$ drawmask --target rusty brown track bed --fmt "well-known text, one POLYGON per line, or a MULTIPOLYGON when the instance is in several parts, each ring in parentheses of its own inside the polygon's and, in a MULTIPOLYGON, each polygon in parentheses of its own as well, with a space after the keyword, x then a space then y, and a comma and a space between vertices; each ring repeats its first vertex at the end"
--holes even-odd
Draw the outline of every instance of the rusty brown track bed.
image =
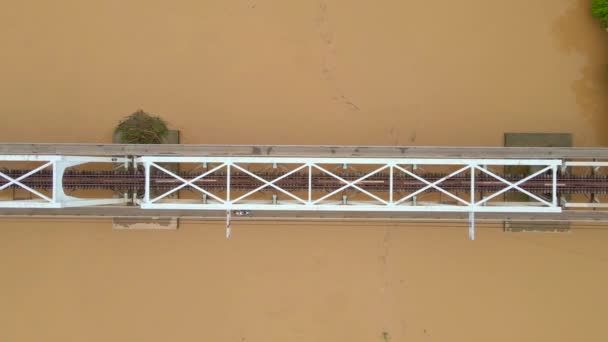
MULTIPOLYGON (((143 191, 145 180, 144 174, 140 172, 133 173, 117 171, 67 171, 63 179, 64 188, 71 190, 103 190, 126 191, 143 191)), ((558 176, 557 185, 558 193, 569 194, 581 193, 588 194, 608 194, 608 176, 601 175, 579 176, 558 176)), ((389 174, 378 174, 366 178, 356 184, 367 191, 387 192, 389 188, 389 174)), ((309 175, 296 173, 274 183, 287 191, 308 190, 309 175)), ((333 191, 345 185, 345 183, 329 175, 313 175, 311 179, 312 188, 317 191, 333 191)), ((181 185, 181 181, 165 173, 152 173, 150 180, 151 190, 169 190, 181 185)), ((534 193, 550 193, 552 185, 550 175, 540 175, 521 184, 522 188, 534 193)), ((236 190, 249 191, 257 188, 264 184, 247 174, 231 174, 231 189, 236 190)), ((457 192, 467 192, 470 188, 470 177, 466 175, 457 175, 440 182, 441 189, 457 192)), ((393 181, 393 189, 398 192, 416 191, 427 184, 409 176, 395 175, 393 181)), ((193 183, 208 190, 223 191, 226 187, 226 176, 220 172, 197 180, 193 183)), ((52 188, 52 171, 43 171, 25 178, 22 183, 33 188, 48 189, 52 188)), ((475 179, 477 192, 493 192, 506 188, 506 184, 491 176, 479 175, 475 179)), ((273 173, 255 173, 260 177, 269 181, 281 177, 284 173, 277 172, 273 173)), ((434 182, 446 176, 446 174, 424 174, 419 175, 430 182, 434 182)), ((354 181, 364 175, 356 173, 343 173, 338 175, 348 181, 354 181)), ((30 170, 9 170, 4 173, 13 178, 18 178, 30 170)), ((524 175, 503 175, 505 179, 514 182, 525 177, 524 175)), ((180 177, 187 179, 194 179, 199 174, 184 172, 179 172, 180 177)), ((0 179, 0 186, 7 183, 7 179, 0 179)), ((260 191, 274 191, 271 187, 266 187, 260 191)), ((19 187, 14 183, 11 188, 19 187)), ((432 187, 429 191, 435 191, 432 187)), ((183 189, 188 190, 190 186, 183 189)))

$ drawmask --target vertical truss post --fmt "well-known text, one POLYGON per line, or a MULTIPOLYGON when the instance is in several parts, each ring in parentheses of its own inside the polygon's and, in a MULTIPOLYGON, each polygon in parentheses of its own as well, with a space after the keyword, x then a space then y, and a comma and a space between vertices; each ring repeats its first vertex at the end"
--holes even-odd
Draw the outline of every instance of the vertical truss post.
POLYGON ((61 171, 61 175, 58 169, 57 168, 57 162, 53 160, 52 165, 52 203, 56 204, 57 203, 58 203, 59 198, 59 194, 57 190, 58 190, 59 180, 63 175, 61 171))
MULTIPOLYGON (((484 196, 483 192, 480 191, 480 200, 483 200, 484 196)), ((488 166, 486 165, 482 165, 481 167, 486 170, 488 169, 488 166)), ((487 205, 486 204, 485 201, 482 205, 483 206, 487 205)))
POLYGON ((151 166, 149 161, 145 161, 144 163, 145 173, 145 177, 144 198, 144 203, 148 204, 150 200, 150 168, 151 166))
POLYGON ((394 182, 393 176, 394 178, 394 168, 392 164, 390 164, 389 173, 389 202, 392 206, 393 203, 394 195, 393 196, 394 182))
POLYGON ((470 170, 470 205, 473 206, 475 205, 475 194, 476 190, 475 185, 475 173, 476 167, 475 165, 471 165, 470 170))
POLYGON ((558 205, 557 196, 557 165, 553 165, 552 170, 552 206, 556 207, 558 205))
POLYGON ((471 210, 469 213, 469 239, 474 241, 475 237, 475 213, 474 209, 475 205, 475 175, 476 165, 472 164, 470 167, 470 202, 471 210))
POLYGON ((227 167, 227 174, 226 172, 227 178, 227 185, 226 192, 227 190, 226 199, 227 204, 230 204, 230 199, 231 179, 231 162, 228 162, 226 163, 227 167))
POLYGON ((308 163, 308 203, 306 204, 310 205, 312 202, 312 164, 310 163, 308 163))

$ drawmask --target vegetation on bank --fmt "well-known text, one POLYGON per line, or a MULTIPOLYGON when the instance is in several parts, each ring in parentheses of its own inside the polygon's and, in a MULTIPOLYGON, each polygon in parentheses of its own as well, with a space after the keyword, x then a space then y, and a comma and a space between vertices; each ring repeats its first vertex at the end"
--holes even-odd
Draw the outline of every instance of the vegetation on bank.
POLYGON ((608 0, 592 0, 591 6, 591 10, 592 16, 600 21, 600 22, 603 26, 608 28, 608 0))
POLYGON ((159 144, 168 136, 169 130, 166 122, 161 118, 147 113, 142 110, 138 110, 121 121, 115 129, 115 134, 118 134, 122 143, 133 144, 159 144))

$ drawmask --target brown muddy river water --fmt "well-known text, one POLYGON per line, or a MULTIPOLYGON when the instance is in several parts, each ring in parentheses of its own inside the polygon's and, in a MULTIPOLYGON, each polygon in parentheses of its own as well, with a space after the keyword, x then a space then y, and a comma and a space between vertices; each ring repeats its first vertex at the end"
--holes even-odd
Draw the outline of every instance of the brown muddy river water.
MULTIPOLYGON (((490 1, 276 1, 254 0, 228 1, 4 1, 0 15, 0 141, 13 142, 110 142, 112 129, 120 118, 140 108, 163 116, 182 133, 182 143, 283 144, 476 145, 500 146, 503 132, 571 132, 576 146, 606 146, 608 36, 588 14, 588 0, 490 1)), ((225 241, 222 223, 185 221, 178 231, 112 231, 109 220, 29 220, 1 219, 0 224, 0 341, 608 341, 605 321, 608 314, 608 230, 604 227, 577 227, 569 233, 504 233, 498 225, 480 227, 476 242, 468 241, 465 224, 325 223, 312 222, 244 223, 234 226, 232 240, 225 241)))

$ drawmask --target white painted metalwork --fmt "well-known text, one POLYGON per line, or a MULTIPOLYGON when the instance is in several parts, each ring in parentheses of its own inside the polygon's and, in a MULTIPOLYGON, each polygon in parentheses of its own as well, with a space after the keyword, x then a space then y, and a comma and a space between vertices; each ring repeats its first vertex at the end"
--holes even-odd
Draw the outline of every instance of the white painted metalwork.
MULTIPOLYGON (((562 212, 558 198, 557 169, 575 166, 604 167, 608 164, 593 161, 583 165, 579 162, 567 162, 551 159, 504 159, 406 158, 349 158, 239 157, 201 157, 143 156, 135 159, 135 163, 144 165, 144 195, 136 200, 142 209, 152 209, 221 210, 227 213, 227 227, 226 236, 230 237, 230 226, 231 212, 271 211, 364 212, 469 212, 469 238, 475 239, 475 212, 514 213, 562 212), (521 165, 541 167, 538 171, 514 181, 509 181, 492 170, 493 167, 521 165), (162 194, 151 194, 152 179, 151 174, 154 168, 182 183, 162 194), (551 179, 551 198, 544 198, 525 189, 522 184, 541 175, 549 175, 551 179), (476 175, 489 176, 505 186, 501 189, 483 196, 477 196, 476 175), (442 183, 454 176, 464 176, 470 176, 470 188, 467 195, 458 194, 443 187, 442 183), (192 178, 186 179, 166 167, 165 163, 194 163, 205 166, 192 178), (301 175, 308 173, 308 185, 305 190, 293 191, 280 187, 281 181, 296 173, 301 175), (224 169, 227 184, 222 191, 206 189, 199 181, 224 169), (387 175, 388 192, 379 193, 361 186, 366 179, 379 174, 387 175), (417 172, 427 166, 443 166, 457 169, 440 179, 429 180, 417 172), (236 175, 247 176, 261 184, 244 193, 234 190, 232 178, 236 175), (406 194, 399 193, 395 187, 395 179, 399 176, 405 176, 420 183, 419 188, 406 194), (321 194, 321 190, 315 188, 312 178, 319 175, 334 179, 341 186, 321 194), (251 166, 287 169, 274 179, 268 180, 249 170, 251 166), (347 179, 331 170, 340 168, 357 169, 357 166, 366 170, 355 179, 347 179), (201 194, 200 200, 188 200, 175 198, 170 195, 184 189, 193 189, 201 194), (525 194, 532 202, 506 202, 499 197, 509 191, 525 194), (450 202, 434 201, 421 201, 419 196, 428 191, 447 196, 450 202), (279 199, 275 194, 270 201, 253 197, 261 191, 270 189, 286 198, 279 199), (353 190, 368 198, 364 200, 339 195, 345 190, 353 190)), ((129 202, 129 198, 86 199, 69 196, 64 193, 62 178, 67 168, 86 163, 129 163, 130 158, 42 155, 0 155, 0 161, 38 161, 42 165, 14 179, 0 171, 0 176, 8 181, 0 190, 16 185, 35 195, 39 199, 19 201, 14 200, 0 201, 0 207, 49 208, 119 204, 129 202), (47 195, 24 184, 24 180, 46 168, 53 168, 52 196, 47 195)))
POLYGON ((333 211, 352 211, 397 212, 411 211, 488 212, 561 212, 556 199, 556 171, 562 162, 558 160, 476 159, 399 159, 353 158, 294 158, 272 157, 165 157, 143 156, 135 161, 144 164, 146 177, 145 197, 140 203, 142 208, 149 209, 235 210, 333 211), (516 182, 510 182, 483 166, 505 166, 507 165, 519 165, 542 166, 542 169, 516 182), (150 171, 154 168, 161 171, 182 182, 181 185, 150 200, 150 171), (159 165, 159 163, 198 163, 217 164, 217 166, 191 179, 187 180, 159 165), (520 185, 530 179, 551 171, 553 199, 549 201, 523 189, 520 185), (195 184, 195 182, 222 168, 226 168, 227 179, 226 194, 224 198, 195 184), (266 180, 249 171, 243 166, 255 164, 292 164, 297 166, 274 180, 266 180), (470 172, 471 180, 470 199, 466 200, 441 187, 441 183, 450 177, 470 172), (436 181, 430 181, 407 169, 414 165, 432 165, 461 166, 458 170, 436 181), (359 186, 360 182, 382 171, 389 171, 389 191, 387 200, 359 186), (308 171, 308 188, 307 195, 302 197, 280 187, 276 183, 294 173, 308 171), (476 199, 475 174, 479 172, 486 174, 505 184, 505 188, 481 199, 476 199), (313 199, 312 175, 314 171, 334 178, 342 183, 341 187, 317 199, 313 199), (258 180, 262 185, 238 197, 232 197, 230 185, 230 180, 234 170, 258 180), (393 180, 395 172, 401 172, 423 183, 422 187, 416 191, 400 198, 393 188, 393 180), (340 166, 345 164, 351 166, 378 166, 373 170, 353 181, 348 181, 321 165, 333 165, 340 166), (457 204, 431 203, 413 203, 414 197, 431 188, 456 200, 457 204), (527 195, 536 201, 505 205, 498 205, 490 200, 510 190, 513 190, 527 195), (168 195, 188 185, 206 196, 208 202, 174 199, 166 199, 168 195), (271 201, 249 200, 249 196, 265 188, 271 188, 291 198, 275 203, 271 201), (331 197, 346 189, 355 189, 371 198, 366 201, 348 201, 347 205, 339 201, 331 200, 331 197))
POLYGON ((408 212, 420 211, 431 212, 469 212, 469 239, 475 240, 475 212, 562 212, 557 200, 557 168, 563 164, 561 160, 470 159, 399 159, 353 158, 299 158, 277 157, 165 157, 143 156, 135 161, 144 165, 145 171, 145 195, 139 206, 145 209, 168 209, 223 210, 227 211, 226 238, 231 235, 230 218, 231 210, 262 211, 268 210, 277 211, 408 212), (153 167, 182 182, 182 184, 150 200, 150 172, 153 167), (517 165, 540 166, 541 170, 512 183, 492 171, 487 166, 506 166, 517 165), (550 202, 520 187, 525 182, 550 171, 552 179, 552 196, 550 202), (177 163, 218 164, 217 166, 189 180, 159 165, 159 163, 177 163), (388 199, 384 199, 357 185, 363 180, 388 169, 389 181, 388 199), (226 167, 226 193, 224 198, 195 184, 195 182, 226 167), (452 177, 466 172, 470 174, 470 196, 468 201, 441 187, 441 183, 452 177), (301 171, 308 171, 308 183, 307 194, 302 198, 276 184, 281 180, 301 171), (251 172, 243 165, 270 164, 275 168, 280 164, 297 165, 292 170, 272 180, 266 180, 251 172), (489 175, 507 186, 481 199, 475 198, 476 190, 475 177, 477 172, 489 175), (234 169, 262 183, 262 185, 240 196, 232 198, 231 181, 234 169), (332 177, 342 183, 341 187, 324 195, 317 199, 313 198, 314 189, 312 183, 313 171, 332 177), (407 169, 416 170, 419 165, 432 165, 461 166, 457 170, 442 178, 432 182, 407 169), (421 188, 399 199, 394 187, 395 172, 400 172, 413 178, 424 184, 421 188), (321 165, 333 165, 345 167, 366 166, 375 166, 373 170, 352 181, 347 180, 321 165), (418 202, 416 196, 431 188, 455 200, 455 205, 436 202, 418 202), (189 186, 201 193, 204 199, 195 202, 166 198, 170 194, 189 186), (524 194, 536 201, 514 203, 489 201, 512 189, 524 194), (251 195, 269 187, 287 196, 291 199, 276 202, 276 196, 270 201, 248 199, 251 195), (331 197, 347 189, 355 189, 371 198, 366 201, 356 201, 348 200, 343 196, 341 201, 331 200, 331 197))
POLYGON ((55 208, 85 206, 92 206, 127 203, 127 199, 121 198, 86 199, 65 195, 63 187, 63 177, 64 173, 67 168, 87 163, 128 163, 128 158, 100 157, 74 156, 40 155, 0 155, 0 162, 4 161, 13 162, 42 162, 42 165, 23 175, 14 179, 0 171, 0 176, 8 181, 8 182, 0 187, 0 191, 8 188, 12 185, 16 185, 21 188, 38 197, 37 199, 25 200, 0 200, 0 208, 55 208), (51 189, 52 193, 50 197, 28 186, 22 182, 29 177, 46 168, 52 168, 52 185, 51 189))

